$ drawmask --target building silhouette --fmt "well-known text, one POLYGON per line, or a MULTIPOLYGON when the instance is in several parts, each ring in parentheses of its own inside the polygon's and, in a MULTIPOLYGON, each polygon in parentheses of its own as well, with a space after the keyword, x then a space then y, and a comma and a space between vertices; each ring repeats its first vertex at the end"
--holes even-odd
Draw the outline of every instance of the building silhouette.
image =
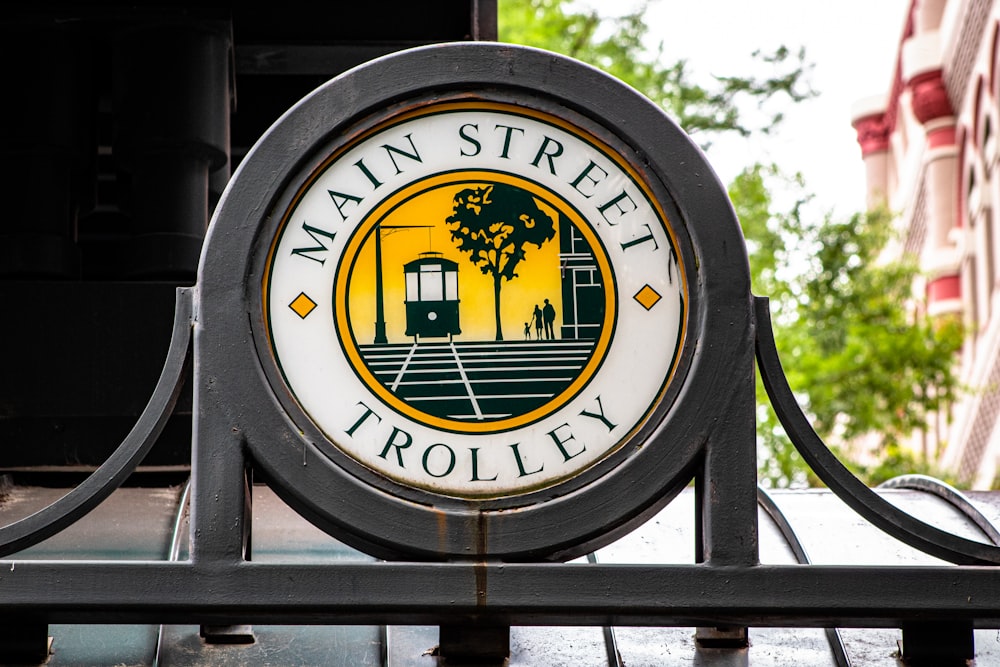
POLYGON ((557 315, 561 322, 559 339, 595 339, 599 336, 604 315, 604 287, 601 283, 601 276, 592 249, 581 233, 565 217, 561 215, 559 232, 560 246, 559 259, 560 263, 563 313, 557 315))

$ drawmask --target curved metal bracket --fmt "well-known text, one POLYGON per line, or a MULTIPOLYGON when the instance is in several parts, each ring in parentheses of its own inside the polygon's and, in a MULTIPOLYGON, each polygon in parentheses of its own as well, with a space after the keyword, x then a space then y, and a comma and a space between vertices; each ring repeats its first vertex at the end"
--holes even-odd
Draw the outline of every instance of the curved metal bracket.
POLYGON ((104 500, 125 481, 143 459, 156 441, 172 412, 180 393, 189 355, 192 315, 192 288, 177 288, 175 311, 171 340, 166 359, 156 386, 146 406, 128 435, 100 467, 67 494, 43 509, 16 522, 0 528, 0 558, 38 543, 64 529, 85 515, 104 500))
MULTIPOLYGON (((786 541, 796 560, 800 564, 811 564, 810 558, 784 513, 764 488, 758 485, 757 490, 757 498, 758 504, 772 520, 786 541)), ((851 662, 838 627, 826 627, 825 631, 831 650, 834 656, 837 667, 853 667, 851 662)))
POLYGON ((1000 530, 974 505, 970 499, 949 484, 930 476, 918 474, 908 474, 895 477, 879 484, 878 488, 891 489, 905 489, 916 490, 932 494, 946 501, 960 511, 979 527, 994 545, 1000 546, 1000 530))
POLYGON ((772 406, 787 434, 808 465, 837 496, 857 513, 888 534, 925 553, 956 564, 975 565, 989 565, 1000 564, 1000 547, 971 540, 943 531, 908 514, 882 498, 849 471, 834 455, 814 430, 798 404, 788 384, 777 353, 770 316, 768 299, 764 297, 753 297, 757 328, 756 353, 761 377, 772 406))

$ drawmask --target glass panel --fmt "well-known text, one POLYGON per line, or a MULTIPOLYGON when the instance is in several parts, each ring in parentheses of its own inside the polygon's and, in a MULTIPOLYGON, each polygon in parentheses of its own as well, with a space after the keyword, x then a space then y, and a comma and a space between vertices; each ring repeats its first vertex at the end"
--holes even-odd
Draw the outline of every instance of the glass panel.
POLYGON ((442 300, 443 284, 441 272, 422 272, 420 274, 420 301, 438 301, 442 300))
POLYGON ((406 281, 406 301, 415 301, 419 300, 418 283, 418 274, 411 272, 405 273, 406 281))
POLYGON ((458 295, 457 272, 453 271, 445 272, 445 300, 458 300, 458 295))

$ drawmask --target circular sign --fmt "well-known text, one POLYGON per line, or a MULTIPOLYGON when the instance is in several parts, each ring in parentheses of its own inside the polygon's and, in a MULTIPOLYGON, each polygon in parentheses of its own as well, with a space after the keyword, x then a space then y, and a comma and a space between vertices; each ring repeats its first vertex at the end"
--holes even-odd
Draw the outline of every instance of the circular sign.
POLYGON ((286 113, 242 161, 215 211, 200 265, 195 340, 199 389, 199 445, 225 457, 227 439, 238 438, 259 474, 282 498, 317 526, 356 547, 383 558, 569 559, 602 545, 653 515, 689 483, 711 438, 729 438, 739 424, 733 369, 753 378, 749 272, 742 236, 726 194, 696 146, 654 104, 612 77, 564 56, 507 44, 467 43, 417 48, 372 61, 324 84, 286 113))
POLYGON ((293 396, 333 447, 363 466, 403 485, 463 498, 507 498, 569 480, 615 451, 641 426, 661 400, 676 371, 685 333, 686 283, 672 227, 649 188, 623 156, 594 133, 538 110, 484 100, 435 103, 387 118, 336 149, 300 185, 284 213, 268 257, 261 293, 271 351, 293 396))

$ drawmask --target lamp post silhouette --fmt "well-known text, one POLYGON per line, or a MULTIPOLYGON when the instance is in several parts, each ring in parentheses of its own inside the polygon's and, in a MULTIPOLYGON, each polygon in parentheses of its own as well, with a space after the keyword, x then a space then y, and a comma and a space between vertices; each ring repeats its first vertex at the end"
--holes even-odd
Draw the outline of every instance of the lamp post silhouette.
POLYGON ((376 304, 376 314, 374 344, 388 344, 384 311, 383 277, 382 266, 382 229, 395 231, 407 229, 426 228, 431 230, 432 225, 384 225, 380 223, 375 226, 375 282, 376 304))

